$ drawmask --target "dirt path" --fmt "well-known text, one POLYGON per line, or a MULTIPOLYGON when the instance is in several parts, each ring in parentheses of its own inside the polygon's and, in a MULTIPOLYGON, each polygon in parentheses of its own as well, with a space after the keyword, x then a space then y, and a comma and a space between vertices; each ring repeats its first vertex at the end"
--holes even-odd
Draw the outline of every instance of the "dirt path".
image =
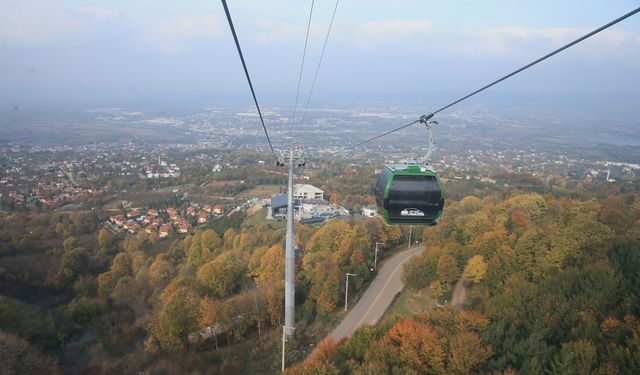
POLYGON ((455 311, 463 307, 466 300, 467 294, 468 289, 471 284, 471 280, 463 276, 462 276, 456 284, 453 290, 450 304, 455 311))

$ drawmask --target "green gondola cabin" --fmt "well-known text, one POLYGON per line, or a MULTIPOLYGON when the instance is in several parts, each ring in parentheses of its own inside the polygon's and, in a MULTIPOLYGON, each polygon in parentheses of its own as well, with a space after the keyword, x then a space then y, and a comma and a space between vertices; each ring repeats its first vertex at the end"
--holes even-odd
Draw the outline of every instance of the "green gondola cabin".
POLYGON ((415 224, 434 225, 443 217, 444 209, 444 198, 442 184, 437 172, 429 166, 406 164, 385 165, 377 181, 374 193, 379 212, 388 224, 415 224))

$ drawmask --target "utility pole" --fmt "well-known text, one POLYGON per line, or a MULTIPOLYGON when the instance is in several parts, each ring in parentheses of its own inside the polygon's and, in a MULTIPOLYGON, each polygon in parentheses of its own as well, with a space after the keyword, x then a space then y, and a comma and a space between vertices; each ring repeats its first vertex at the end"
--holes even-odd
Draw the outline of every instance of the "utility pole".
POLYGON ((382 245, 385 243, 377 242, 376 241, 375 245, 374 266, 374 269, 378 270, 377 269, 377 255, 379 250, 378 246, 381 245, 382 245))
POLYGON ((410 225, 409 228, 410 228, 408 242, 408 249, 410 249, 411 245, 411 240, 413 225, 410 225))
POLYGON ((348 290, 349 280, 349 276, 357 276, 356 274, 346 273, 346 277, 345 296, 345 311, 347 311, 348 307, 348 290))

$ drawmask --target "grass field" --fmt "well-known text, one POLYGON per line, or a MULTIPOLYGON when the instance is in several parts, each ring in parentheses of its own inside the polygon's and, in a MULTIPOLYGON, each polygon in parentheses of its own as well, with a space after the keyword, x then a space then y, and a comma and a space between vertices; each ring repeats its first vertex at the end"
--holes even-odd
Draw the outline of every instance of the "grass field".
POLYGON ((254 213, 250 216, 246 218, 242 224, 242 226, 255 226, 263 224, 269 224, 272 228, 277 229, 285 228, 286 222, 282 221, 266 220, 267 208, 261 208, 254 213))
POLYGON ((409 289, 403 289, 396 297, 394 301, 385 314, 382 319, 383 321, 388 319, 399 318, 405 318, 410 317, 423 311, 432 309, 437 306, 434 300, 430 297, 429 293, 426 289, 424 290, 417 291, 409 289))
POLYGON ((282 186, 276 185, 259 185, 249 190, 239 193, 236 198, 239 199, 244 200, 256 197, 261 198, 269 198, 274 194, 278 193, 279 189, 282 186))

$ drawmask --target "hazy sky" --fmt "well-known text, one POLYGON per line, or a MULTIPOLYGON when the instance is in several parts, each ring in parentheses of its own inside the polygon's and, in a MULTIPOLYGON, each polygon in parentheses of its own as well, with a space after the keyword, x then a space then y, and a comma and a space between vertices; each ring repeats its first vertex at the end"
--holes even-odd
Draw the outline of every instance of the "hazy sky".
MULTIPOLYGON (((196 105, 218 102, 251 104, 250 96, 220 1, 64 0, 1 0, 0 5, 0 109, 59 106, 196 105)), ((639 6, 637 1, 625 0, 597 1, 587 0, 451 1, 408 0, 404 1, 341 0, 312 104, 318 105, 370 99, 395 103, 441 104, 480 86, 639 6)), ((640 14, 497 87, 480 100, 542 102, 550 99, 562 103, 622 103, 636 109, 640 91, 640 14)), ((310 0, 228 0, 260 102, 288 106, 293 104, 310 0)), ((306 95, 335 0, 316 0, 302 95, 306 95)))

